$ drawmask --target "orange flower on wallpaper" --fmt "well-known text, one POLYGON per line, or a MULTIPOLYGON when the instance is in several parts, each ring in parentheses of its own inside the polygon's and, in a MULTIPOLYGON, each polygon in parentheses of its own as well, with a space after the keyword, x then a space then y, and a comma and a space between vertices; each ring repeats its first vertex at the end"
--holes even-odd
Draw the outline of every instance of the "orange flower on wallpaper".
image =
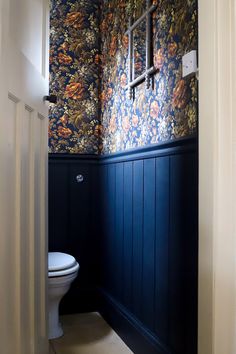
POLYGON ((107 88, 105 91, 105 89, 101 92, 99 96, 102 106, 105 105, 112 96, 113 92, 113 89, 111 87, 107 88))
POLYGON ((107 96, 107 98, 110 98, 111 97, 113 93, 113 90, 110 86, 107 90, 107 94, 106 92, 107 96))
POLYGON ((72 83, 66 86, 65 97, 67 98, 71 98, 75 100, 80 99, 82 98, 85 90, 84 89, 83 85, 80 83, 72 83))
POLYGON ((185 108, 185 107, 187 103, 187 88, 185 84, 185 82, 183 79, 179 81, 174 89, 172 103, 174 107, 180 109, 185 108))
POLYGON ((128 3, 124 0, 119 0, 118 5, 119 8, 126 8, 127 4, 128 3))
POLYGON ((64 42, 59 46, 58 51, 60 50, 67 51, 69 47, 69 46, 67 42, 64 42))
POLYGON ((177 44, 176 42, 172 42, 168 44, 168 54, 172 57, 176 55, 177 49, 177 44))
POLYGON ((113 115, 112 116, 109 123, 109 130, 111 133, 115 133, 115 132, 117 128, 116 121, 116 117, 117 116, 113 115))
POLYGON ((122 41, 123 47, 127 49, 128 47, 129 41, 129 37, 126 35, 125 34, 122 38, 122 41))
POLYGON ((52 128, 48 127, 48 134, 49 138, 53 137, 53 135, 52 128))
POLYGON ((58 59, 59 63, 64 64, 69 64, 67 65, 72 64, 70 63, 74 60, 70 57, 71 56, 61 53, 58 54, 58 59))
POLYGON ((110 45, 109 53, 112 57, 113 56, 116 54, 117 46, 117 38, 116 36, 112 36, 111 42, 110 45))
POLYGON ((165 49, 162 48, 158 49, 156 53, 154 55, 154 64, 155 68, 159 69, 163 66, 165 58, 164 55, 164 50, 165 49))
POLYGON ((103 129, 102 125, 101 124, 97 124, 99 125, 96 125, 94 130, 94 134, 96 137, 100 137, 102 135, 103 129))
POLYGON ((100 30, 102 33, 106 33, 109 27, 110 23, 111 23, 113 18, 113 14, 111 13, 109 13, 102 21, 100 25, 100 30))
POLYGON ((129 131, 131 127, 130 123, 129 118, 130 117, 126 116, 122 119, 122 127, 125 132, 128 133, 128 131, 129 131))
POLYGON ((81 29, 83 27, 84 19, 84 15, 80 12, 70 12, 72 13, 68 13, 64 24, 72 26, 77 29, 81 29))
POLYGON ((100 62, 100 55, 98 54, 96 54, 94 58, 94 62, 97 64, 101 63, 100 62))
POLYGON ((54 60, 54 50, 52 49, 50 49, 49 54, 49 64, 52 64, 54 60))
POLYGON ((157 101, 152 101, 150 107, 150 115, 153 119, 157 119, 158 118, 159 110, 159 106, 157 101))
POLYGON ((108 27, 108 24, 105 18, 101 23, 100 26, 100 30, 103 34, 104 33, 106 32, 108 27))
POLYGON ((100 95, 100 99, 101 103, 104 103, 106 100, 106 94, 104 90, 103 90, 100 95))
POLYGON ((107 18, 109 25, 112 20, 113 18, 113 13, 111 12, 110 12, 107 17, 107 18))
POLYGON ((60 126, 58 128, 58 136, 65 138, 71 137, 70 136, 72 133, 71 129, 60 126))
POLYGON ((123 89, 127 84, 127 78, 125 73, 124 72, 121 76, 120 80, 120 84, 123 89))
POLYGON ((64 125, 66 125, 68 122, 68 116, 64 115, 60 118, 60 122, 64 125))

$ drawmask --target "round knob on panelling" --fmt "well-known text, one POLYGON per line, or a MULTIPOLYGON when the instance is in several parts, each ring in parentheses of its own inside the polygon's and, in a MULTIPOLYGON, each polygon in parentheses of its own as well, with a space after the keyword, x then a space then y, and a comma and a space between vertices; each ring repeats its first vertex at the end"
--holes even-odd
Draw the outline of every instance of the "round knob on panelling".
POLYGON ((84 178, 82 174, 80 174, 76 176, 76 179, 77 183, 82 183, 84 180, 84 178))

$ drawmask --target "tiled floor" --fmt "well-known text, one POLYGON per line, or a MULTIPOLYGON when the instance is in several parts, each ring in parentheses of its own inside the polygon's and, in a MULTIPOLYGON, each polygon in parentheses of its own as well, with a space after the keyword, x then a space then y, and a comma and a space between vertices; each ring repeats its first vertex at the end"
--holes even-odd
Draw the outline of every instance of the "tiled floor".
POLYGON ((83 314, 63 316, 62 321, 64 332, 64 336, 58 339, 50 341, 50 354, 131 354, 133 353, 124 343, 120 338, 109 326, 98 313, 89 313, 87 314, 83 314))

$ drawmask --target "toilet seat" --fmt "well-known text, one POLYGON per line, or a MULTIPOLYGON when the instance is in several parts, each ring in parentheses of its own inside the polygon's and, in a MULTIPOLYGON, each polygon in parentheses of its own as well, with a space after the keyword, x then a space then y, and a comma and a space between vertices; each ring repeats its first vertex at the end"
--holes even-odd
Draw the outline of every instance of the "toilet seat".
POLYGON ((64 253, 58 252, 49 252, 48 257, 48 277, 60 277, 68 275, 78 271, 79 267, 79 264, 78 264, 73 256, 64 253))

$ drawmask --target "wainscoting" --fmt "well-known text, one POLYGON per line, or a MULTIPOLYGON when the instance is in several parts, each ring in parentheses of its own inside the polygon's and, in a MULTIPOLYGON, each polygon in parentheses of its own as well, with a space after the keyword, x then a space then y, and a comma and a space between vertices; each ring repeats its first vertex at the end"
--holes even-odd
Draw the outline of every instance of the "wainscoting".
POLYGON ((94 197, 96 192, 94 189, 97 172, 97 159, 93 156, 82 156, 78 157, 65 155, 50 155, 49 160, 49 251, 57 251, 71 254, 78 260, 80 265, 79 276, 73 284, 71 290, 62 301, 61 308, 61 313, 72 313, 90 311, 94 311, 97 309, 95 292, 98 276, 99 267, 98 262, 97 242, 99 234, 93 231, 96 220, 94 209, 94 197), (80 173, 84 179, 83 183, 78 183, 76 178, 80 173))
POLYGON ((97 308, 135 353, 197 354, 197 271, 198 265, 197 166, 198 168, 196 139, 183 139, 177 141, 99 158, 78 156, 74 157, 50 156, 50 248, 70 252, 77 257, 81 265, 81 272, 75 285, 65 302, 70 300, 71 310, 97 308), (84 183, 78 184, 74 178, 79 172, 85 175, 84 183), (78 296, 81 292, 85 295, 91 291, 92 296, 78 296))

